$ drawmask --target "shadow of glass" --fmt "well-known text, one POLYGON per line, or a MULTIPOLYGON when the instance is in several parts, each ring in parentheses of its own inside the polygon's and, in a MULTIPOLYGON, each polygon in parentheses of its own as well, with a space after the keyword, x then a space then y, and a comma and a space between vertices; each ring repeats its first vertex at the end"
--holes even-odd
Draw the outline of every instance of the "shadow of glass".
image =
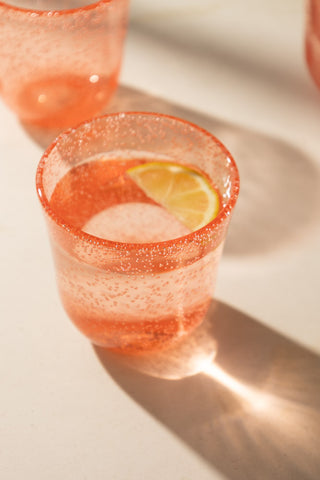
MULTIPOLYGON (((293 98, 302 97, 305 104, 319 100, 316 88, 310 88, 310 84, 302 74, 293 73, 286 63, 276 62, 273 56, 260 55, 254 54, 250 48, 237 48, 234 42, 228 42, 221 32, 206 28, 200 29, 196 21, 188 22, 188 36, 183 28, 177 29, 175 22, 166 22, 159 20, 159 14, 146 16, 145 12, 140 12, 131 19, 130 25, 131 35, 137 36, 141 41, 159 44, 182 59, 196 57, 206 68, 207 77, 214 83, 215 76, 219 70, 227 68, 230 74, 242 78, 246 78, 249 83, 253 78, 261 85, 267 85, 281 90, 293 98)), ((247 41, 252 41, 255 28, 248 23, 248 19, 244 17, 246 24, 248 36, 247 41)), ((286 33, 283 28, 284 42, 286 33)), ((306 61, 304 67, 307 72, 306 61)))
MULTIPOLYGON (((305 234, 312 234, 314 226, 318 225, 320 220, 320 174, 318 165, 305 153, 281 140, 240 127, 172 103, 139 90, 121 85, 104 113, 124 111, 150 111, 169 114, 184 118, 203 127, 219 138, 231 151, 237 163, 240 173, 240 194, 230 227, 224 253, 233 257, 264 254, 295 245, 305 234)), ((26 132, 45 149, 59 132, 43 130, 34 126, 22 125, 26 132)))
POLYGON ((184 118, 208 130, 220 139, 228 148, 236 160, 240 173, 240 194, 230 227, 224 252, 225 255, 236 256, 265 254, 295 244, 303 236, 312 232, 314 226, 320 223, 320 171, 315 161, 296 147, 281 140, 234 125, 143 92, 126 86, 121 86, 106 112, 143 110, 169 114, 184 118))
POLYGON ((259 323, 246 315, 222 303, 213 303, 205 321, 205 326, 193 354, 191 349, 179 359, 179 349, 159 353, 160 365, 167 358, 168 368, 165 372, 166 378, 159 378, 164 371, 163 365, 157 369, 155 357, 151 356, 149 366, 147 357, 136 362, 95 347, 95 352, 104 367, 122 389, 205 459, 210 465, 219 470, 231 480, 303 480, 318 480, 320 476, 320 357, 259 323), (168 370, 173 367, 175 381, 168 378, 168 370), (181 374, 186 375, 178 380, 179 361, 181 374), (191 371, 192 359, 197 368, 191 371), (201 345, 204 349, 201 357, 201 345))

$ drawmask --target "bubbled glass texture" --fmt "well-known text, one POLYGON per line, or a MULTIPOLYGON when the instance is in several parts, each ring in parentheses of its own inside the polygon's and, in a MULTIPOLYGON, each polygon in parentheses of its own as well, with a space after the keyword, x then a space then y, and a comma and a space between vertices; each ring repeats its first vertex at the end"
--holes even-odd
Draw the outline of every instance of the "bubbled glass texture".
POLYGON ((187 122, 163 115, 140 113, 122 113, 97 118, 61 135, 43 156, 37 171, 37 185, 39 197, 45 212, 55 261, 58 285, 62 301, 67 312, 74 323, 93 343, 126 353, 138 353, 161 348, 184 336, 202 322, 214 293, 218 265, 232 211, 238 195, 239 179, 237 168, 230 154, 216 138, 198 127, 187 122), (206 173, 219 189, 223 205, 218 217, 200 230, 172 240, 154 243, 131 243, 113 242, 84 233, 81 229, 65 223, 50 206, 50 200, 58 181, 73 168, 98 154, 113 152, 121 158, 134 154, 144 156, 146 152, 159 155, 174 162, 192 165, 206 173))
POLYGON ((127 22, 128 0, 104 0, 97 2, 70 0, 59 2, 51 0, 20 1, 7 3, 0 2, 0 94, 6 103, 23 122, 46 128, 61 129, 71 126, 102 112, 117 86, 127 22))

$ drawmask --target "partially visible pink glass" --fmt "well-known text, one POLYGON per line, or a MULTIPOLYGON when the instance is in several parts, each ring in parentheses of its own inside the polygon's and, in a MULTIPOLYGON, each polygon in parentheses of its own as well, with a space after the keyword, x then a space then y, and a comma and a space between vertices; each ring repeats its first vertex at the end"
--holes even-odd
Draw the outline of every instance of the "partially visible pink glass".
POLYGON ((102 0, 90 3, 90 0, 13 0, 5 3, 0 1, 0 93, 3 99, 23 122, 47 128, 63 129, 100 113, 104 109, 117 86, 126 29, 129 0, 102 0))
POLYGON ((306 38, 306 58, 310 73, 313 79, 320 89, 320 0, 309 0, 307 7, 307 15, 306 38))

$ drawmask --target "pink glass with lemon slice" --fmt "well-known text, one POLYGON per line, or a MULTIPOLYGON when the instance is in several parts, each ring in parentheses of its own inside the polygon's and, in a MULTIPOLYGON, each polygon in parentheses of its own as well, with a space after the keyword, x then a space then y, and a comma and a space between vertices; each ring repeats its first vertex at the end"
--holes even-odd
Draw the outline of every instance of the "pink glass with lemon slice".
POLYGON ((202 322, 213 295, 218 264, 231 215, 238 195, 239 179, 237 168, 230 154, 220 142, 208 132, 188 122, 164 115, 144 113, 120 113, 97 118, 61 135, 43 155, 37 170, 37 187, 40 200, 45 212, 53 251, 60 294, 65 309, 74 324, 95 344, 122 352, 135 354, 163 347, 182 337, 202 322))

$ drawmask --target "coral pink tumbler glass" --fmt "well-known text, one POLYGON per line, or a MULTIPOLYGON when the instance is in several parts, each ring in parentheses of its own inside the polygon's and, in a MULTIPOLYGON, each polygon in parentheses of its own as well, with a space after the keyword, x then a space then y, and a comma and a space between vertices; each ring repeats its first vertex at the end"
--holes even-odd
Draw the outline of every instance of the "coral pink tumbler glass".
POLYGON ((38 195, 45 214, 54 257, 59 291, 65 309, 74 324, 95 344, 121 352, 135 354, 161 348, 184 336, 203 321, 213 295, 218 265, 231 215, 238 196, 239 178, 237 167, 229 152, 214 136, 194 124, 166 115, 146 113, 122 113, 98 117, 60 135, 44 154, 38 166, 36 180, 38 195), (220 195, 221 204, 218 215, 206 225, 195 231, 181 231, 166 211, 145 195, 127 174, 128 165, 140 165, 151 160, 182 164, 200 171, 214 184, 220 195))
POLYGON ((129 0, 102 0, 94 2, 87 0, 13 0, 5 3, 0 1, 0 94, 5 102, 23 122, 46 128, 61 129, 71 126, 102 112, 116 88, 122 59, 123 44, 125 38, 129 0))

